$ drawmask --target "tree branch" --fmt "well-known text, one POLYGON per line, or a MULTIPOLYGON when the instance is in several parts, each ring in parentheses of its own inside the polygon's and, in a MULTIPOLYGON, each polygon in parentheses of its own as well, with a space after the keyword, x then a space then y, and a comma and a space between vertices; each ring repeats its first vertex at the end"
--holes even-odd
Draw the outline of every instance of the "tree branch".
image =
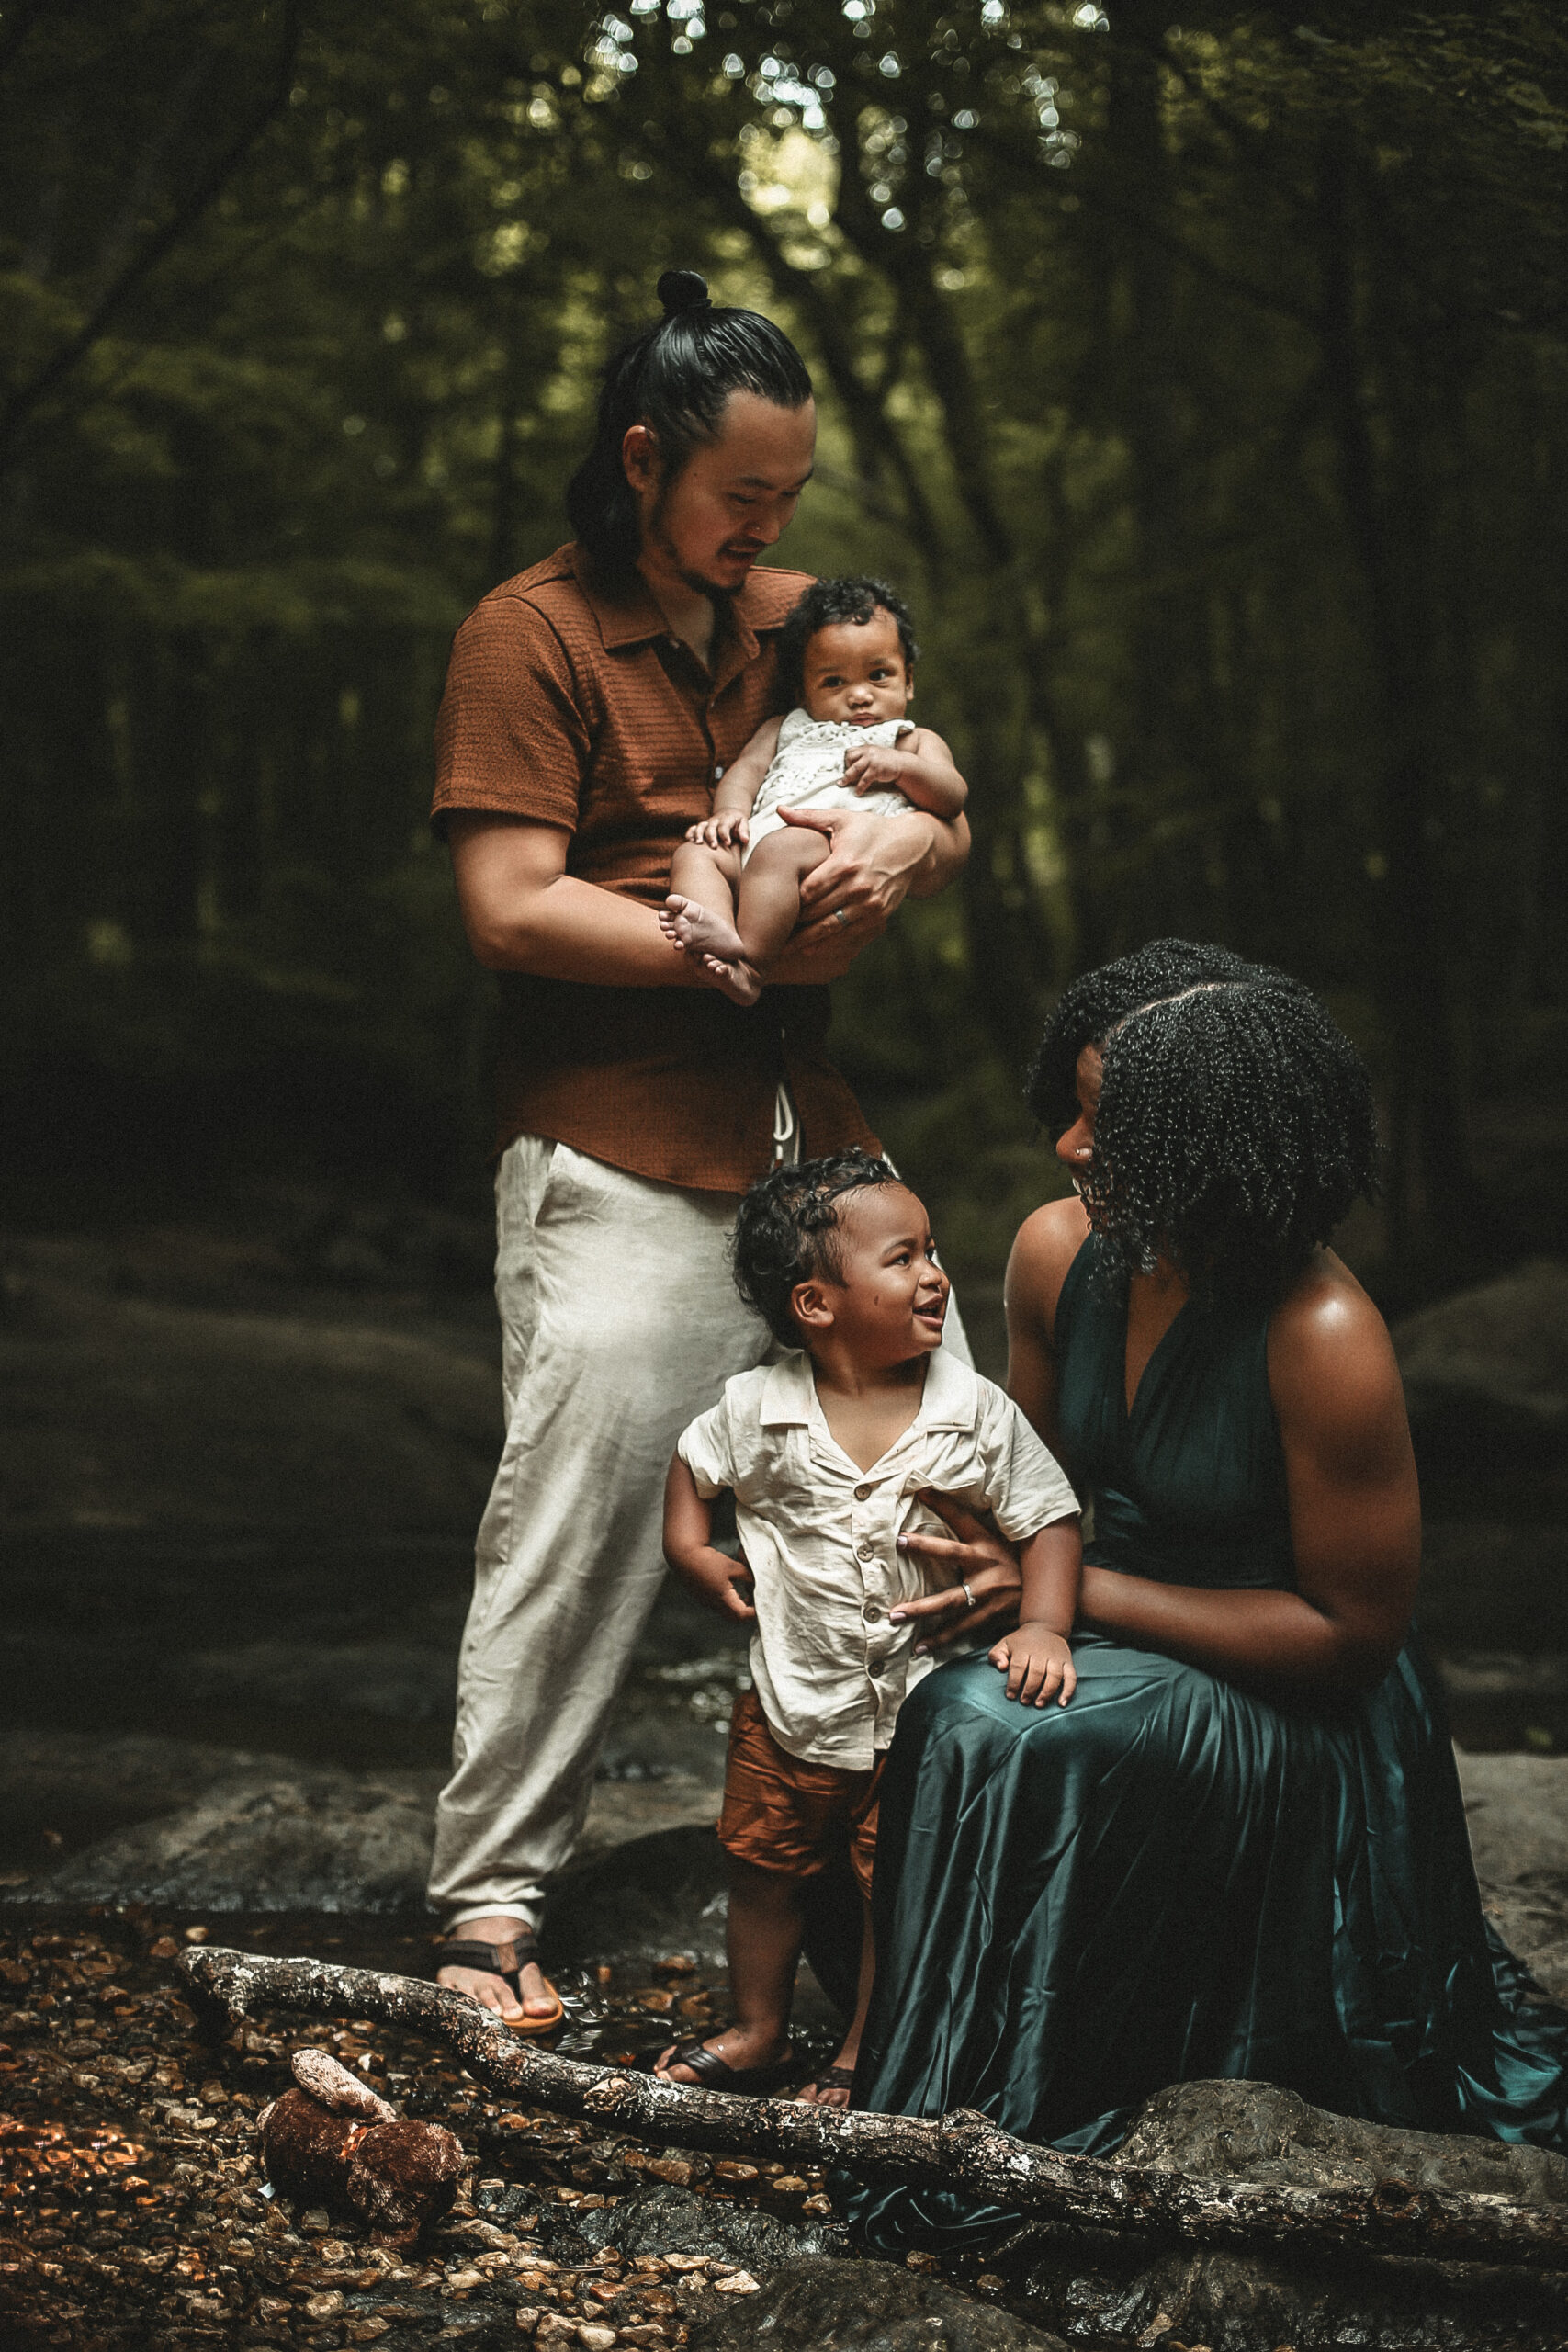
POLYGON ((128 298, 164 257, 210 208, 257 139, 286 103, 301 34, 303 0, 283 0, 284 38, 275 69, 255 107, 183 202, 93 303, 78 329, 30 380, 16 389, 0 411, 0 473, 4 470, 21 427, 96 342, 128 298))
POLYGON ((326 2016, 367 2017, 443 2041, 478 2080, 497 2095, 574 2115, 663 2143, 848 2166, 863 2177, 968 2190, 1009 2211, 1079 2228, 1164 2230, 1201 2243, 1247 2245, 1269 2243, 1360 2253, 1568 2268, 1568 2210, 1429 2189, 1389 2178, 1369 2192, 1190 2177, 1172 2171, 1124 2166, 1021 2143, 980 2115, 964 2109, 936 2120, 830 2110, 795 2101, 756 2099, 678 2086, 652 2076, 567 2060, 518 2039, 469 1999, 426 1982, 315 1962, 198 1947, 179 1959, 204 2028, 218 2038, 259 2007, 278 2006, 326 2016))

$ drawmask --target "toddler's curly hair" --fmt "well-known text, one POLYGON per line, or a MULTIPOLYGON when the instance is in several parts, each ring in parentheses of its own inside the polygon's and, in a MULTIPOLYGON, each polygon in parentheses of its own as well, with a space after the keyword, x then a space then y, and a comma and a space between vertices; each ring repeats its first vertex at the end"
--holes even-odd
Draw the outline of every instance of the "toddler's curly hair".
POLYGON ((839 1243, 840 1204, 849 1193, 901 1182, 886 1163, 857 1148, 775 1169, 753 1184, 741 1202, 730 1250, 735 1282, 742 1299, 761 1314, 773 1336, 784 1346, 797 1349, 803 1342, 788 1304, 795 1286, 815 1278, 841 1279, 842 1262, 839 1243))

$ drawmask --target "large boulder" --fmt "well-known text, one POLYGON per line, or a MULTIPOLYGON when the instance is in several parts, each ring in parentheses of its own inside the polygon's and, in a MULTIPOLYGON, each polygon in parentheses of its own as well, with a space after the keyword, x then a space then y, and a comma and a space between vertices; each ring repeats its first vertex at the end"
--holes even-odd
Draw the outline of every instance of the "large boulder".
POLYGON ((726 2310, 703 2318, 690 2329, 690 2352, 750 2352, 760 2343, 773 2352, 1067 2352, 1062 2340, 1004 2309, 971 2298, 938 2278, 888 2263, 826 2258, 795 2260, 773 2273, 758 2295, 733 2299, 726 2310))
POLYGON ((1460 1292, 1400 1321, 1393 1334, 1417 1448, 1429 1460, 1484 1462, 1495 1455, 1544 1454, 1560 1449, 1568 1431, 1568 1263, 1537 1258, 1498 1280, 1460 1292))
MULTIPOLYGON (((1027 2229, 990 2256, 1024 2308, 1072 2338, 1145 2347, 1203 2345, 1209 2352, 1515 2352, 1568 2340, 1568 2278, 1517 2268, 1262 2249, 1233 2252, 1173 2244, 1152 2248, 1132 2236, 1073 2240, 1048 2230, 1027 2229)), ((1167 2088, 1143 2108, 1114 2161, 1223 2179, 1254 2179, 1283 2186, 1371 2188, 1390 2177, 1422 2186, 1560 2206, 1568 2204, 1568 2159, 1543 2150, 1394 2130, 1330 2114, 1264 2083, 1201 2081, 1167 2088)))

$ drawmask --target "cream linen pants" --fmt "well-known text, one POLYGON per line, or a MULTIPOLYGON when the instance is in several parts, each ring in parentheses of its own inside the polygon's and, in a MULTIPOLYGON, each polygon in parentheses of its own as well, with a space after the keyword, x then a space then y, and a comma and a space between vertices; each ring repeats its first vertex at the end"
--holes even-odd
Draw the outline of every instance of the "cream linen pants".
MULTIPOLYGON (((504 1449, 478 1537, 474 1591, 462 1642, 452 1775, 439 1799, 429 1894, 452 1927, 492 1912, 540 1921, 546 1880, 567 1862, 581 1831, 609 1720, 662 1578, 662 1491, 669 1463, 682 1429, 715 1402, 728 1378, 761 1362, 774 1345, 764 1325, 739 1299, 727 1256, 738 1196, 678 1188, 622 1171, 547 1139, 523 1135, 505 1151, 497 1172, 497 1295, 503 1332, 504 1449)), ((962 1325, 950 1308, 948 1345, 970 1361, 962 1325)))

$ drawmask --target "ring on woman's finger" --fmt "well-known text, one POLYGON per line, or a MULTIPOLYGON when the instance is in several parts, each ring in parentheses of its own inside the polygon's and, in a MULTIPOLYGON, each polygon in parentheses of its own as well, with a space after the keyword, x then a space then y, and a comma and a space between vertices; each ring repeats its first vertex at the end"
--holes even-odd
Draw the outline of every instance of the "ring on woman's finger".
POLYGON ((967 1581, 963 1581, 961 1587, 965 1598, 968 1608, 972 1610, 976 1605, 976 1598, 967 1581))
POLYGON ((848 910, 841 906, 833 910, 833 919, 841 924, 848 921, 848 910))

